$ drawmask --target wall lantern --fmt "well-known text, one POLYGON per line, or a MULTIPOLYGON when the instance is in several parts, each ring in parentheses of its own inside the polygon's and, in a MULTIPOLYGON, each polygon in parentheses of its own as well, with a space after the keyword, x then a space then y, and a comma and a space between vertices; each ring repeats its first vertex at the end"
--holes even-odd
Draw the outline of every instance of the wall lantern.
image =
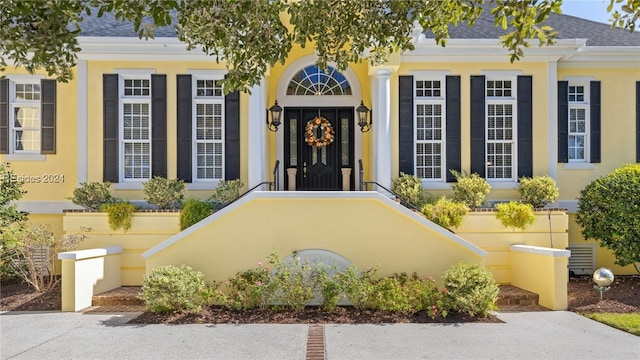
POLYGON ((276 100, 273 106, 271 106, 268 110, 268 111, 271 115, 271 121, 269 120, 269 116, 267 116, 267 126, 270 131, 275 132, 278 130, 278 127, 281 123, 281 118, 282 110, 283 110, 281 106, 279 106, 277 100, 276 100))
POLYGON ((371 116, 372 110, 371 110, 365 106, 364 105, 362 100, 360 106, 356 108, 356 110, 358 118, 358 125, 360 126, 361 130, 362 133, 369 131, 371 128, 372 123, 371 122, 371 116))

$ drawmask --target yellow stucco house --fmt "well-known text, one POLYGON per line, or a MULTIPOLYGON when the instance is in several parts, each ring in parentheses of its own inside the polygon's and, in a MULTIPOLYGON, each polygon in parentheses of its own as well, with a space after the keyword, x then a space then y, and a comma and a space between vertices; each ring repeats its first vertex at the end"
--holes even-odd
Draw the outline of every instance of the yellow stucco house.
POLYGON ((394 55, 384 65, 353 64, 343 73, 330 66, 328 73, 316 68, 313 48, 295 48, 285 63, 274 66, 250 92, 225 94, 218 81, 225 77, 225 67, 196 50, 188 52, 169 29, 157 29, 154 40, 139 40, 131 25, 118 22, 108 16, 84 21, 74 80, 60 84, 42 74, 29 75, 22 69, 7 69, 0 81, 0 161, 9 162, 28 192, 19 204, 36 221, 50 224, 58 236, 65 231, 85 231, 93 240, 87 247, 123 247, 121 283, 135 284, 150 267, 169 262, 187 262, 203 268, 214 262, 210 277, 224 270, 230 273, 252 266, 274 249, 324 249, 356 263, 392 263, 394 271, 443 270, 453 261, 483 261, 503 284, 515 282, 510 262, 526 263, 509 246, 522 243, 544 253, 544 249, 571 249, 570 270, 587 274, 604 265, 618 274, 634 273, 633 267, 615 267, 611 253, 583 239, 574 219, 579 191, 592 181, 627 163, 640 162, 640 35, 570 16, 552 14, 548 23, 560 32, 555 46, 527 48, 523 60, 512 63, 498 40, 502 30, 483 17, 473 28, 453 27, 446 48, 436 45, 431 35, 415 29, 415 50, 394 55), (559 219, 543 220, 526 234, 511 231, 497 244, 484 219, 473 220, 453 235, 391 201, 386 190, 401 172, 419 176, 425 189, 436 195, 450 193, 453 178, 449 169, 477 172, 491 183, 490 201, 517 199, 517 179, 523 176, 550 175, 560 188, 559 219), (78 208, 69 200, 75 187, 84 182, 112 181, 115 197, 142 203, 142 182, 154 176, 184 179, 188 197, 207 198, 221 179, 240 179, 251 192, 246 198, 179 234, 176 215, 135 220, 144 229, 121 233, 104 228, 87 214, 65 215, 64 210, 78 208), (281 106, 280 124, 274 124, 269 108, 281 106), (306 128, 327 137, 323 140, 305 138, 306 128), (404 259, 389 260, 399 250, 404 259), (364 105, 367 121, 358 117, 364 105), (378 183, 363 189, 363 181, 378 183), (324 127, 313 125, 321 117, 324 127), (327 146, 311 146, 317 140, 327 146), (557 241, 548 243, 551 232, 557 241))

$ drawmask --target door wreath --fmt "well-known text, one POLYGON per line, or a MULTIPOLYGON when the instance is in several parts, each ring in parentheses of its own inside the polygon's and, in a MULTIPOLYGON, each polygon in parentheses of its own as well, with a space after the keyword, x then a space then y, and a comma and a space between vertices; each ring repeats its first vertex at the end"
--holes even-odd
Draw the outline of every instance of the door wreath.
POLYGON ((308 122, 305 128, 305 140, 308 145, 314 147, 324 147, 330 144, 334 141, 334 132, 332 127, 330 123, 325 117, 318 116, 308 122))

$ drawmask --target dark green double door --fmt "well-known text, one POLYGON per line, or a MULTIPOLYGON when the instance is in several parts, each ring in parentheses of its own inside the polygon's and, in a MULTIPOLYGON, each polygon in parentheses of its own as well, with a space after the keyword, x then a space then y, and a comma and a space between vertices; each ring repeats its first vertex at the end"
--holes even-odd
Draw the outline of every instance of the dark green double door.
MULTIPOLYGON (((343 169, 352 169, 349 178, 349 189, 354 189, 355 170, 354 163, 354 108, 350 107, 333 108, 304 107, 294 108, 286 107, 284 111, 284 157, 285 173, 284 182, 285 188, 289 188, 289 180, 286 169, 296 169, 296 190, 319 191, 343 190, 343 169), (334 138, 333 142, 325 146, 311 146, 305 140, 305 129, 310 121, 313 121, 317 116, 326 119, 331 125, 334 138)), ((320 129, 316 128, 313 135, 319 136, 323 135, 320 129)))

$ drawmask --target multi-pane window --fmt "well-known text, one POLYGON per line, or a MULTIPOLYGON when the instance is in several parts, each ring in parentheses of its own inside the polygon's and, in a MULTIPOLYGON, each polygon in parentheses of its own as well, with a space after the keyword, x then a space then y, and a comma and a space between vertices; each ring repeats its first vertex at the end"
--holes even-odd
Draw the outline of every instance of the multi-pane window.
POLYGON ((352 91, 351 87, 345 76, 334 68, 329 66, 326 71, 314 65, 310 65, 297 73, 290 82, 287 88, 287 95, 309 95, 313 96, 336 95, 351 95, 352 91))
POLYGON ((570 84, 568 88, 568 104, 569 102, 568 151, 569 161, 578 162, 582 162, 587 160, 587 155, 586 153, 588 137, 587 138, 588 124, 587 120, 588 116, 589 106, 585 92, 588 87, 583 85, 574 85, 570 84))
POLYGON ((194 173, 196 180, 220 180, 224 178, 224 105, 224 101, 222 85, 220 80, 212 79, 197 79, 194 83, 194 96, 193 101, 195 109, 194 114, 194 150, 195 156, 194 173))
POLYGON ((10 151, 13 153, 36 153, 40 151, 41 108, 40 109, 41 91, 41 86, 39 81, 37 82, 11 82, 10 97, 10 110, 11 138, 10 151))
POLYGON ((486 174, 487 179, 501 180, 515 180, 515 150, 516 146, 515 142, 516 108, 516 93, 513 87, 515 81, 511 80, 503 79, 496 80, 487 78, 486 85, 486 174))
POLYGON ((149 179, 151 176, 151 116, 150 107, 151 103, 150 84, 150 78, 126 78, 122 79, 123 83, 122 90, 122 95, 120 99, 121 105, 121 115, 122 125, 121 129, 122 159, 122 179, 127 180, 149 179))
POLYGON ((440 80, 428 80, 416 80, 415 85, 416 106, 415 117, 415 161, 416 167, 415 172, 416 176, 422 179, 435 180, 443 180, 444 142, 445 117, 444 108, 444 81, 440 80))

